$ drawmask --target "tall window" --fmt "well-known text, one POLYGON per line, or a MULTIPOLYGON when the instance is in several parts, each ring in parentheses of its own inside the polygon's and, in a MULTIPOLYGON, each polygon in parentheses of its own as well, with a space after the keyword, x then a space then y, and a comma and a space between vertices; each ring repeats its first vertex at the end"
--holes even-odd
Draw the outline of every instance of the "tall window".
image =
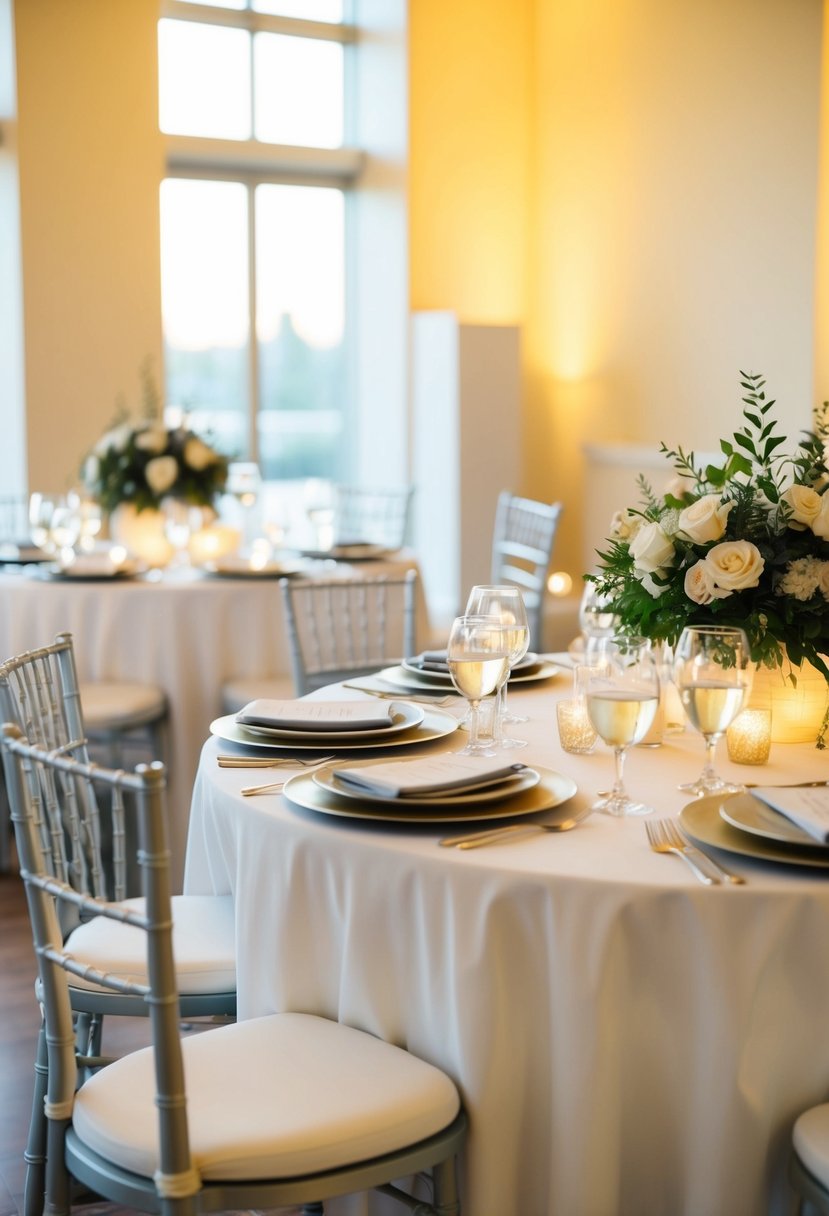
POLYGON ((359 169, 362 157, 344 142, 352 121, 346 105, 353 28, 343 22, 342 0, 215 0, 194 10, 189 0, 166 0, 159 26, 159 117, 168 148, 168 174, 161 187, 162 302, 167 402, 181 407, 231 455, 258 461, 266 479, 314 476, 343 480, 347 475, 350 365, 346 302, 347 190, 359 169))

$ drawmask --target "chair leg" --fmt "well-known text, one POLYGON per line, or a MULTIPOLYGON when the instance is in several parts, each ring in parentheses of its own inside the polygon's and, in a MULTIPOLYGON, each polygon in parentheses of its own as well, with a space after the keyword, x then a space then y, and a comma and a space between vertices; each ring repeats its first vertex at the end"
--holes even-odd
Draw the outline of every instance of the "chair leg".
POLYGON ((34 1088, 30 1121, 24 1160, 26 1164, 23 1210, 24 1216, 41 1216, 44 1207, 47 1123, 44 1108, 48 1075, 48 1059, 45 1024, 41 1021, 34 1071, 34 1088))
POLYGON ((451 1157, 439 1163, 433 1168, 434 1190, 434 1206, 438 1216, 460 1216, 460 1204, 457 1184, 455 1156, 451 1157))
POLYGON ((65 1138, 71 1119, 49 1119, 47 1129, 46 1193, 45 1202, 42 1211, 44 1216, 70 1216, 71 1204, 71 1183, 64 1159, 65 1138))

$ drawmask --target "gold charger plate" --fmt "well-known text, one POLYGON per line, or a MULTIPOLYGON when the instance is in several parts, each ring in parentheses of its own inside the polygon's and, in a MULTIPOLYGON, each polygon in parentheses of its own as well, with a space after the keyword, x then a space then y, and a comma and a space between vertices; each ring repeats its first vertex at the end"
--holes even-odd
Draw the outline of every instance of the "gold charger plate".
POLYGON ((822 850, 807 846, 786 844, 750 834, 735 827, 725 821, 720 814, 720 808, 730 800, 714 795, 695 800, 680 811, 679 819, 690 838, 702 845, 710 845, 732 853, 757 859, 796 865, 829 868, 829 849, 822 850))
POLYGON ((401 800, 384 799, 384 805, 331 793, 316 783, 313 773, 301 773, 289 779, 283 789, 284 796, 296 805, 305 809, 341 817, 415 824, 437 822, 514 818, 552 809, 566 803, 578 791, 575 782, 560 773, 536 766, 540 781, 531 788, 499 802, 465 801, 463 806, 456 806, 457 800, 436 805, 431 799, 428 806, 421 804, 408 810, 401 800))
MULTIPOLYGON (((315 783, 330 793, 352 800, 366 801, 382 805, 421 808, 449 805, 454 806, 476 803, 494 802, 517 795, 539 784, 541 777, 537 769, 528 767, 506 780, 487 789, 458 793, 451 797, 436 795, 409 795, 402 799, 366 790, 359 790, 340 780, 334 771, 344 767, 342 761, 336 761, 314 771, 311 775, 315 783)), ((348 769, 369 768, 373 761, 364 760, 347 763, 348 769)))
MULTIPOLYGON (((458 729, 459 723, 455 717, 436 708, 427 707, 421 722, 398 734, 384 735, 384 739, 359 740, 348 743, 342 750, 347 751, 402 747, 427 742, 444 737, 458 729)), ((298 738, 284 741, 254 735, 235 722, 235 716, 231 714, 215 719, 209 726, 210 733, 226 741, 254 748, 264 748, 273 752, 322 751, 331 752, 338 742, 329 736, 324 742, 319 742, 316 735, 313 742, 298 738)))

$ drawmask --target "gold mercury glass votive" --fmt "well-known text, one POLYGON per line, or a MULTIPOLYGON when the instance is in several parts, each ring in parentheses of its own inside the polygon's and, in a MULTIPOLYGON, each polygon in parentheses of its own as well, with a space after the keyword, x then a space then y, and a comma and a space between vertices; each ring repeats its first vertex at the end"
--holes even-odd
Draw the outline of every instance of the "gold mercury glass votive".
POLYGON ((741 711, 728 728, 726 734, 728 756, 731 761, 740 764, 757 765, 766 763, 769 757, 771 740, 771 711, 766 708, 749 708, 741 711))
POLYGON ((586 754, 592 752, 597 739, 597 732, 590 721, 583 697, 559 700, 556 704, 556 710, 559 739, 564 751, 575 754, 586 754))

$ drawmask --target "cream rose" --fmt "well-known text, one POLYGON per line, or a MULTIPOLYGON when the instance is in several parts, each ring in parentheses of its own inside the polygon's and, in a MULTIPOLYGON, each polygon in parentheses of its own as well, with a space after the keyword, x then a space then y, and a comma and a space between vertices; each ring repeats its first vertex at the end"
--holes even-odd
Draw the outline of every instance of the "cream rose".
POLYGON ((157 495, 161 495, 171 488, 177 479, 179 470, 177 460, 172 456, 167 455, 156 457, 148 462, 144 470, 147 483, 152 491, 157 495))
POLYGON ((829 540, 829 490, 820 496, 820 509, 811 526, 814 534, 819 537, 825 540, 829 540))
POLYGON ((723 503, 718 495, 710 494, 703 496, 680 512, 678 524, 678 530, 692 542, 702 544, 719 540, 724 536, 728 517, 734 505, 733 501, 723 503))
POLYGON ((94 447, 95 455, 104 456, 111 450, 121 452, 126 448, 132 429, 129 424, 123 424, 105 433, 94 447))
POLYGON ((167 448, 168 434, 164 426, 154 426, 138 432, 135 437, 135 445, 138 449, 159 455, 167 448))
POLYGON ((707 605, 715 599, 727 598, 733 592, 717 587, 713 577, 703 558, 686 571, 684 586, 685 594, 694 602, 701 605, 707 605))
POLYGON ((191 436, 185 443, 183 455, 185 463, 192 469, 196 471, 202 471, 216 461, 216 453, 206 444, 196 436, 191 436))
POLYGON ((797 530, 803 530, 812 526, 821 510, 822 500, 820 495, 814 490, 809 487, 794 484, 783 493, 782 498, 791 508, 791 515, 789 521, 789 526, 797 530))
POLYGON ((736 591, 756 586, 764 569, 764 560, 755 545, 746 541, 728 541, 714 546, 707 554, 703 561, 716 587, 732 591, 736 591))
POLYGON ((640 583, 652 598, 657 599, 668 590, 668 586, 658 584, 655 580, 656 578, 665 579, 669 572, 663 569, 659 569, 651 573, 642 573, 640 576, 640 583))
POLYGON ((829 600, 829 561, 820 563, 820 567, 818 581, 818 588, 825 599, 829 600))
POLYGON ((672 565, 675 557, 675 547, 660 525, 656 521, 642 524, 628 547, 638 573, 653 573, 662 568, 672 565))

